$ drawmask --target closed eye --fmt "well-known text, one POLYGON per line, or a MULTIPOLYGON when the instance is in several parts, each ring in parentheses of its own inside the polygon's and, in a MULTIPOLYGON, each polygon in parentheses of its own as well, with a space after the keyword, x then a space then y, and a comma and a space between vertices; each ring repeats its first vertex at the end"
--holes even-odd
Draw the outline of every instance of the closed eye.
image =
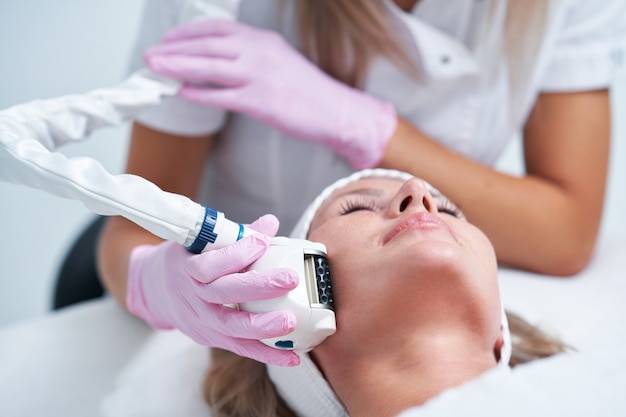
POLYGON ((375 201, 371 198, 367 196, 361 195, 355 195, 342 201, 340 208, 340 215, 347 215, 355 212, 362 211, 377 211, 378 207, 375 201))
POLYGON ((443 199, 438 202, 437 207, 438 213, 446 214, 457 218, 464 219, 465 217, 460 208, 453 203, 447 199, 443 199))

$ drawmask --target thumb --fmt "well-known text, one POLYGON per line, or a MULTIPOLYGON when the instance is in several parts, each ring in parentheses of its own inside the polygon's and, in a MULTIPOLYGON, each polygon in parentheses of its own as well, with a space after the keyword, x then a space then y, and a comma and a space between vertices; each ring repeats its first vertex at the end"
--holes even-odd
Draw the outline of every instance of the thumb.
POLYGON ((275 215, 270 214, 262 216, 248 226, 253 229, 270 237, 274 237, 278 230, 279 226, 279 222, 275 215))

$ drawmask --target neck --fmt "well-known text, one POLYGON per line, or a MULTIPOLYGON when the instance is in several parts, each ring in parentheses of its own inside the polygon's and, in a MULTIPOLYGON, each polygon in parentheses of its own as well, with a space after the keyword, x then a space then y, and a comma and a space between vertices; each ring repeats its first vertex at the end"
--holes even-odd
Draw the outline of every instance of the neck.
POLYGON ((393 416, 410 407, 420 405, 439 394, 446 389, 456 386, 476 377, 496 365, 492 356, 474 355, 466 351, 461 352, 448 342, 433 349, 421 349, 417 346, 404 345, 400 350, 396 347, 383 352, 378 349, 365 349, 355 354, 342 355, 345 360, 333 361, 333 366, 324 368, 327 378, 352 417, 369 416, 393 416))

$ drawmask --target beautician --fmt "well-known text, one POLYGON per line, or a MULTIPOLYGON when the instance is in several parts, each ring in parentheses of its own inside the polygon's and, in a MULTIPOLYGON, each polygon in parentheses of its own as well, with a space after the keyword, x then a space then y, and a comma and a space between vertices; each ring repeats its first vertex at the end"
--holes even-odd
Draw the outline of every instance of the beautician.
MULTIPOLYGON (((540 273, 563 276, 581 271, 592 256, 603 208, 610 135, 609 85, 611 78, 611 56, 624 46, 624 0, 525 0, 385 1, 321 0, 273 1, 245 0, 240 2, 236 20, 200 20, 177 25, 189 1, 149 0, 133 56, 134 68, 147 64, 155 72, 185 82, 177 96, 140 115, 133 127, 127 169, 170 191, 216 207, 240 222, 254 222, 258 213, 270 213, 280 219, 280 234, 288 233, 307 203, 331 182, 357 169, 379 166, 406 171, 431 183, 463 209, 469 221, 480 227, 493 242, 500 263, 540 273), (522 132, 526 174, 516 177, 498 172, 491 167, 516 132, 522 132)), ((99 245, 99 269, 109 291, 150 324, 159 328, 177 328, 210 344, 267 362, 294 365, 298 359, 289 353, 252 350, 248 342, 268 333, 287 333, 294 325, 289 315, 278 313, 270 320, 219 308, 208 294, 222 281, 233 299, 249 290, 250 273, 237 273, 265 250, 266 238, 246 238, 226 250, 192 256, 175 242, 164 242, 123 218, 109 218, 99 245), (213 282, 198 291, 199 282, 213 282)), ((287 270, 256 283, 285 290, 296 285, 287 270)), ((276 233, 277 219, 268 215, 253 225, 270 235, 276 233)))

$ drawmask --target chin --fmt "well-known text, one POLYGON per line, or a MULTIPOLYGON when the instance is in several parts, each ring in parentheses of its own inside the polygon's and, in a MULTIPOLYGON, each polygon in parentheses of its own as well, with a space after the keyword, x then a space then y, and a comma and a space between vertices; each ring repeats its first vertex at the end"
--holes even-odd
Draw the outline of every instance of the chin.
POLYGON ((400 255, 399 264, 416 272, 426 269, 431 273, 437 273, 438 270, 443 274, 448 274, 454 271, 461 273, 468 268, 473 260, 472 255, 456 244, 439 241, 428 241, 414 244, 407 248, 405 252, 400 255))

